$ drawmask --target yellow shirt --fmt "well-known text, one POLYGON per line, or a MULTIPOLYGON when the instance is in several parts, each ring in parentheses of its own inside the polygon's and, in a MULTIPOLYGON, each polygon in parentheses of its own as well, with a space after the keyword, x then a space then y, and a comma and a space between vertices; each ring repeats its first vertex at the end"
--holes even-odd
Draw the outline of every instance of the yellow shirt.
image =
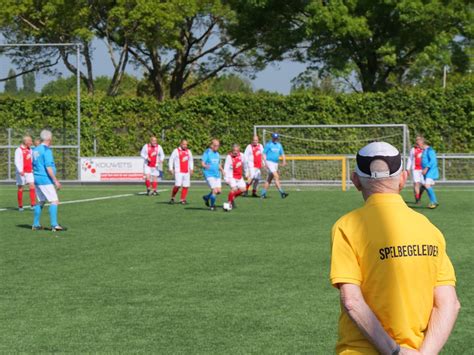
MULTIPOLYGON (((348 283, 360 285, 365 300, 390 336, 401 346, 417 349, 421 346, 433 306, 433 292, 435 286, 446 285, 455 285, 455 276, 453 267, 446 253, 446 247, 443 235, 427 218, 409 208, 399 194, 373 194, 367 200, 364 206, 345 215, 336 222, 332 231, 331 283, 335 286, 341 283, 348 283)), ((337 354, 378 354, 376 350, 366 339, 342 308, 339 320, 339 338, 336 348, 337 354)))

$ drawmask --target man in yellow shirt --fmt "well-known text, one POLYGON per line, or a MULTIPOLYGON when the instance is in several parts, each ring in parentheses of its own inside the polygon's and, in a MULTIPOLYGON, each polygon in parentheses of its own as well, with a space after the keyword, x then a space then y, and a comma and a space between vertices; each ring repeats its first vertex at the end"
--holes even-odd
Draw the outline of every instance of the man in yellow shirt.
POLYGON ((454 269, 446 253, 446 245, 443 235, 427 218, 407 207, 399 193, 407 180, 407 173, 402 168, 401 156, 397 149, 386 142, 374 142, 362 148, 357 155, 357 167, 351 178, 355 186, 362 194, 366 205, 345 215, 336 222, 332 231, 331 283, 340 290, 341 314, 339 320, 339 338, 336 348, 337 354, 438 354, 445 344, 453 328, 460 307, 456 294, 454 269))

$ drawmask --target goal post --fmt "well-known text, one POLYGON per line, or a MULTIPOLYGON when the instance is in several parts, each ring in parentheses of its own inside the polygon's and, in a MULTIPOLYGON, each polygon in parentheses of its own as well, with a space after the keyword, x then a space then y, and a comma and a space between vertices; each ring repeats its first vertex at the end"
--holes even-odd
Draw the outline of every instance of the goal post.
POLYGON ((341 187, 342 191, 347 191, 347 158, 344 156, 287 156, 285 161, 290 162, 317 162, 315 161, 323 162, 327 161, 330 162, 335 161, 340 163, 340 169, 341 187))
POLYGON ((402 124, 349 124, 319 125, 255 125, 252 132, 261 138, 264 145, 271 139, 271 134, 278 133, 288 162, 287 166, 280 169, 281 180, 286 184, 307 185, 331 185, 341 186, 344 191, 350 187, 350 173, 355 167, 355 157, 358 150, 368 143, 376 141, 385 141, 395 146, 400 152, 405 162, 408 156, 410 142, 408 125, 402 124))

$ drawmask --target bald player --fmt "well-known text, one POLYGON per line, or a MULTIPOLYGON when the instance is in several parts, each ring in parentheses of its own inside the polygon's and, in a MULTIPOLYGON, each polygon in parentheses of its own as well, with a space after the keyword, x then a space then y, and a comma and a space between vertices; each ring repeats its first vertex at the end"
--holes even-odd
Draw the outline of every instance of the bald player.
POLYGON ((144 160, 144 173, 146 189, 147 195, 157 196, 158 179, 160 176, 160 168, 165 158, 165 156, 162 147, 159 145, 156 137, 152 136, 149 143, 143 146, 141 152, 141 156, 144 160), (152 187, 153 191, 150 191, 152 187))
POLYGON ((251 185, 252 187, 252 197, 258 197, 257 192, 258 185, 260 181, 261 175, 261 170, 264 165, 263 156, 263 146, 259 143, 259 139, 258 135, 255 135, 252 140, 251 144, 247 146, 244 153, 244 157, 247 169, 248 174, 248 178, 246 184, 246 195, 251 185))
POLYGON ((23 137, 22 143, 15 151, 15 161, 17 192, 18 210, 23 212, 23 196, 24 188, 27 184, 29 188, 29 193, 31 208, 34 208, 35 204, 35 189, 33 171, 32 149, 31 148, 33 143, 31 136, 27 135, 23 137))
POLYGON ((203 170, 203 174, 206 181, 211 190, 209 194, 202 197, 205 203, 210 209, 211 211, 215 211, 215 205, 217 196, 221 193, 222 184, 221 179, 221 174, 223 171, 220 159, 220 155, 218 151, 220 146, 219 140, 213 139, 209 148, 203 153, 201 165, 203 170))
POLYGON ((446 242, 441 232, 424 216, 410 209, 399 194, 407 179, 407 172, 403 171, 401 157, 397 149, 387 143, 375 142, 364 147, 358 152, 356 171, 351 175, 354 186, 362 193, 365 203, 362 207, 347 214, 336 222, 332 229, 331 284, 340 291, 341 314, 339 320, 339 338, 336 348, 336 354, 438 354, 446 342, 454 326, 460 306, 456 295, 454 270, 446 251, 446 242))

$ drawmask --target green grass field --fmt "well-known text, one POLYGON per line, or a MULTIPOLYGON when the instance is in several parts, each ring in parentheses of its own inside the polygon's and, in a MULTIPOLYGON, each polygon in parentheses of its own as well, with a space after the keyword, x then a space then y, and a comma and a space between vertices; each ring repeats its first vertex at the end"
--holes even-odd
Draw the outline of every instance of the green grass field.
MULTIPOLYGON (((191 189, 189 206, 167 205, 170 187, 158 197, 132 196, 60 206, 60 222, 70 229, 64 233, 28 230, 33 212, 0 211, 0 352, 135 352, 184 353, 295 353, 332 354, 337 337, 338 293, 328 282, 331 225, 343 214, 361 205, 362 199, 355 189, 345 193, 337 190, 319 189, 299 191, 290 189, 289 199, 281 200, 273 189, 268 200, 239 198, 237 209, 229 213, 207 211, 201 202, 202 188, 191 189)), ((445 234, 449 253, 457 272, 459 297, 463 306, 455 330, 445 349, 444 354, 474 354, 474 246, 474 190, 464 187, 440 188, 438 193, 441 205, 437 210, 417 209, 432 220, 445 234)), ((65 186, 60 196, 63 201, 84 199, 139 192, 141 188, 136 186, 115 186, 93 187, 65 186)), ((0 186, 0 208, 15 207, 15 186, 0 186)), ((406 190, 403 197, 411 201, 411 192, 406 190)), ((48 225, 47 212, 42 223, 48 225)))

